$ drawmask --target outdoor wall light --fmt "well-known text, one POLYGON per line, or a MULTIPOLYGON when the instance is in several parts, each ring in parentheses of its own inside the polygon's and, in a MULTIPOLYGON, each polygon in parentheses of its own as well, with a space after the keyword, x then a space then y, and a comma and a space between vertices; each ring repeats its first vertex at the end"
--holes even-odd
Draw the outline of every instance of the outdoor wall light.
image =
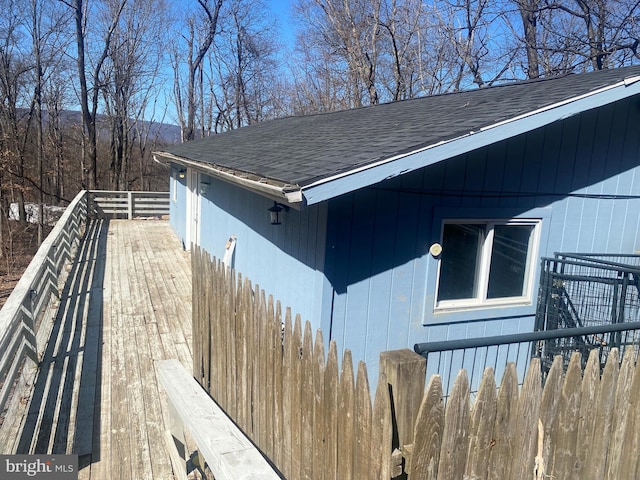
POLYGON ((200 194, 206 194, 206 191, 207 193, 209 187, 209 183, 205 182, 201 182, 200 185, 200 194))
POLYGON ((280 218, 280 213, 283 209, 288 212, 289 208, 288 206, 274 201, 273 206, 268 209, 270 216, 270 223, 273 225, 281 225, 280 218))
POLYGON ((186 170, 184 169, 180 169, 178 173, 178 175, 180 179, 184 179, 186 176, 186 170))

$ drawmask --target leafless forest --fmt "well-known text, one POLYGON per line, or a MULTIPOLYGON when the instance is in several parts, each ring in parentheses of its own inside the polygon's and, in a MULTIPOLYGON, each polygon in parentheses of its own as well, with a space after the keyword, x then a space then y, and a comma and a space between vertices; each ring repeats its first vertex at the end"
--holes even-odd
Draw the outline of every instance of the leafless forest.
POLYGON ((17 206, 18 221, 25 221, 25 203, 63 205, 81 189, 166 189, 167 173, 152 160, 151 152, 163 142, 185 141, 281 116, 318 113, 490 85, 502 82, 640 63, 640 0, 290 0, 291 19, 277 19, 263 0, 0 0, 0 222, 0 241, 5 249, 13 227, 7 220, 11 202, 17 206))

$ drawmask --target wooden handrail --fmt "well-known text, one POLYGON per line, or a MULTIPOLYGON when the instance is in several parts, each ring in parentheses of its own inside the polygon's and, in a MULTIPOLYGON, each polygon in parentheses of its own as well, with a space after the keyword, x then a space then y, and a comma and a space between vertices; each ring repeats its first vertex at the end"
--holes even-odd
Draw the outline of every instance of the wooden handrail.
POLYGON ((4 410, 11 391, 18 376, 23 361, 26 357, 37 365, 43 345, 38 345, 36 338, 36 321, 49 303, 52 294, 58 294, 58 276, 62 269, 64 263, 71 259, 83 234, 88 212, 88 198, 87 191, 81 191, 71 203, 53 229, 41 245, 10 295, 0 312, 0 411, 4 410))

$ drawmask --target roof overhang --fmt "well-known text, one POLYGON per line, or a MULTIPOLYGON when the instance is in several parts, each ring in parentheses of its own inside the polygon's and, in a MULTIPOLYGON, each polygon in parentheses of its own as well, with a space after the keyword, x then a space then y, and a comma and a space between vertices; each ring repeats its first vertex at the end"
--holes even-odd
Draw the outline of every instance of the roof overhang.
POLYGON ((414 151, 385 159, 330 177, 324 178, 302 188, 302 194, 306 204, 310 205, 324 201, 436 163, 519 135, 598 107, 640 94, 640 75, 626 79, 618 83, 532 111, 510 119, 493 124, 452 139, 423 147, 414 151))
POLYGON ((264 177, 242 171, 203 162, 194 161, 165 152, 154 152, 154 160, 159 163, 170 164, 172 163, 188 167, 210 176, 236 185, 260 194, 276 201, 282 202, 296 209, 301 209, 303 205, 303 198, 301 188, 297 185, 288 184, 264 177))

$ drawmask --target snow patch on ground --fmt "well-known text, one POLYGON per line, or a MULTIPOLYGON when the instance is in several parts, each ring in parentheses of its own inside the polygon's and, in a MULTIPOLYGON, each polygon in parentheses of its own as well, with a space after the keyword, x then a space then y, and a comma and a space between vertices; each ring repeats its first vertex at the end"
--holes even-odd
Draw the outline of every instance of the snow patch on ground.
MULTIPOLYGON (((43 209, 45 224, 53 226, 63 214, 67 207, 44 205, 43 209)), ((35 224, 39 223, 39 205, 32 203, 25 203, 26 218, 27 222, 35 224)), ((18 203, 10 203, 9 218, 11 220, 18 220, 19 216, 18 203)))

